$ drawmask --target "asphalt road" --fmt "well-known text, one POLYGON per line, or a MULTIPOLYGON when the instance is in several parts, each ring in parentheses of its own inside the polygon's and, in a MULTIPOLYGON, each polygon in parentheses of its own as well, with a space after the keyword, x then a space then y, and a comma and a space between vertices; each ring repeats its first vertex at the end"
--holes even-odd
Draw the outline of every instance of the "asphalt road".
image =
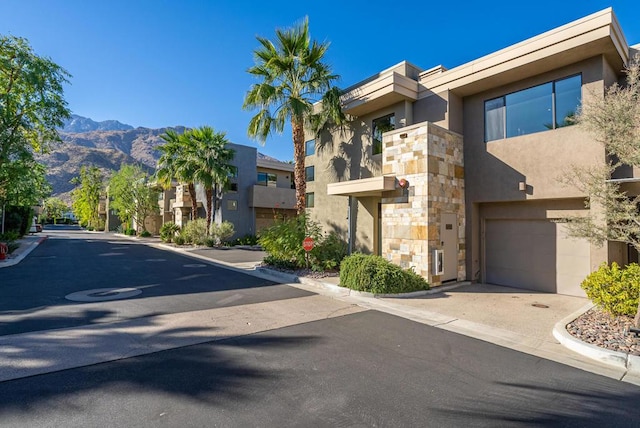
MULTIPOLYGON (((383 313, 372 310, 109 362, 8 381, 0 383, 0 427, 93 427, 170 427, 181 426, 262 427, 354 426, 403 427, 517 426, 640 427, 640 387, 383 313)), ((189 258, 106 236, 69 231, 66 239, 60 231, 15 267, 0 270, 0 316, 2 333, 38 330, 174 312, 304 297, 310 293, 209 265, 203 266, 189 258), (70 293, 113 286, 139 288, 143 293, 123 300, 89 303, 69 302, 63 297, 70 293)))
POLYGON ((196 426, 247 427, 368 426, 388 427, 533 426, 620 427, 640 426, 640 414, 637 410, 640 388, 535 357, 374 311, 367 312, 295 326, 225 341, 187 347, 140 357, 12 381, 0 383, 0 426, 100 426, 121 427, 196 426))
POLYGON ((50 236, 18 265, 0 270, 0 335, 12 334, 135 318, 152 315, 200 310, 308 296, 308 292, 209 264, 174 253, 152 248, 137 242, 111 235, 86 233, 79 230, 58 228, 46 231, 50 236), (142 292, 127 299, 90 303, 67 300, 66 295, 105 288, 136 289, 142 292))

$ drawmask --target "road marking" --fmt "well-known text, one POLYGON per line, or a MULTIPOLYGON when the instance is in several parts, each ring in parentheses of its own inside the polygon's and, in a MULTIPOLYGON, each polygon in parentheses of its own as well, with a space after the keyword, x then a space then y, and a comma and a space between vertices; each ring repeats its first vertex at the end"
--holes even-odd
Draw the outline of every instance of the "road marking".
POLYGON ((157 259, 147 259, 144 261, 149 262, 163 262, 167 260, 165 259, 159 258, 157 259))
POLYGON ((186 264, 182 266, 184 267, 191 268, 200 268, 207 267, 207 265, 205 264, 186 264))
POLYGON ((76 292, 66 295, 65 299, 72 301, 83 302, 98 302, 115 300, 124 299, 136 296, 142 293, 142 290, 135 288, 103 288, 99 289, 94 289, 76 292))

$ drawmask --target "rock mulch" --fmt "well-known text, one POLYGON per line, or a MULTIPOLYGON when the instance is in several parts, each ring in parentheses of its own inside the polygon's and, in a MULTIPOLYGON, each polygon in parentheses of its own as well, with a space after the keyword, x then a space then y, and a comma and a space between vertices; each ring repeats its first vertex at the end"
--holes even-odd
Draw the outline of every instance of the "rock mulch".
POLYGON ((264 262, 261 266, 269 269, 285 273, 294 275, 299 277, 303 277, 315 279, 318 279, 330 277, 339 277, 339 271, 327 271, 317 272, 310 269, 299 269, 295 270, 283 268, 276 267, 272 265, 264 264, 264 262))
POLYGON ((627 353, 633 355, 640 356, 640 338, 633 333, 629 333, 629 329, 633 324, 633 317, 621 316, 615 317, 597 308, 593 308, 567 325, 567 331, 572 335, 583 341, 609 350, 627 353))

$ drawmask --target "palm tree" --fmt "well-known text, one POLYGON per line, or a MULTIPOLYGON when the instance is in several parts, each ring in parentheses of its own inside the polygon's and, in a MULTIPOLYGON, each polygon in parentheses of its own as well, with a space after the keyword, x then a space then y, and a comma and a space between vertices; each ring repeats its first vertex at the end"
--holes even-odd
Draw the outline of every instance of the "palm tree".
POLYGON ((173 130, 167 130, 161 137, 166 143, 156 148, 161 152, 156 168, 156 177, 159 183, 168 188, 174 180, 187 184, 191 203, 191 215, 194 221, 197 217, 197 207, 195 187, 195 183, 193 179, 193 165, 186 161, 184 154, 189 150, 190 143, 189 139, 185 137, 185 134, 179 134, 173 130))
POLYGON ((254 51, 255 65, 247 71, 262 81, 253 85, 246 94, 243 107, 252 110, 258 109, 257 113, 251 120, 248 127, 248 134, 264 143, 271 132, 282 133, 288 120, 291 124, 294 148, 294 175, 296 191, 296 209, 300 215, 305 209, 306 185, 304 171, 304 159, 305 125, 316 132, 324 122, 342 123, 345 118, 340 107, 340 91, 332 85, 338 78, 322 60, 330 44, 310 40, 307 17, 299 25, 286 30, 276 29, 276 39, 275 44, 266 38, 256 37, 261 46, 254 51), (321 100, 322 111, 314 113, 314 104, 321 100))
POLYGON ((221 221, 221 216, 215 216, 221 207, 218 201, 222 198, 222 193, 228 185, 230 174, 234 168, 230 163, 235 154, 234 150, 227 148, 228 141, 224 132, 215 132, 212 127, 205 126, 200 128, 191 130, 186 133, 191 142, 186 155, 190 157, 194 168, 193 180, 203 185, 206 196, 207 230, 209 234, 212 220, 212 212, 214 221, 221 221))

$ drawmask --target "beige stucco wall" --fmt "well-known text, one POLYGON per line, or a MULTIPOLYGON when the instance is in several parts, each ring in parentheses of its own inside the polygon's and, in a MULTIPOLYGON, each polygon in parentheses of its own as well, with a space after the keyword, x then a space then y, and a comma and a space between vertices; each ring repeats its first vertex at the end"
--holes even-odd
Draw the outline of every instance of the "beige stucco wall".
MULTIPOLYGON (((346 240, 348 229, 348 196, 327 196, 327 184, 344 181, 378 176, 382 174, 382 154, 372 155, 371 125, 374 119, 393 113, 395 117, 396 129, 401 127, 404 119, 411 119, 406 117, 406 106, 404 102, 400 102, 372 113, 355 118, 350 124, 332 134, 324 133, 316 140, 316 154, 305 157, 305 167, 315 165, 315 180, 307 183, 306 192, 314 192, 315 207, 306 209, 312 220, 320 222, 325 232, 336 232, 346 240)), ((377 227, 377 201, 371 198, 365 197, 352 199, 351 219, 353 226, 352 250, 375 254, 375 239, 377 227)), ((308 134, 306 139, 312 139, 314 135, 308 134)))
MULTIPOLYGON (((571 166, 585 166, 605 162, 604 148, 578 126, 573 126, 484 143, 484 101, 519 90, 575 74, 581 73, 583 84, 582 96, 583 102, 591 97, 602 96, 606 80, 610 80, 613 73, 602 55, 569 66, 464 98, 464 125, 467 190, 467 217, 473 219, 467 226, 467 244, 470 250, 467 259, 467 268, 471 279, 481 279, 481 262, 482 256, 480 242, 482 219, 487 218, 486 207, 479 209, 479 204, 529 201, 533 203, 513 205, 513 210, 507 205, 493 205, 493 209, 504 210, 504 215, 515 215, 514 209, 523 209, 529 219, 547 218, 533 202, 547 200, 544 204, 556 205, 562 209, 564 198, 573 198, 572 204, 577 204, 579 209, 584 206, 584 195, 577 188, 561 184, 561 177, 570 172, 571 166), (519 191, 519 182, 526 182, 526 191, 519 191)), ((596 267, 608 258, 608 247, 600 248, 591 246, 591 267, 596 267)))

